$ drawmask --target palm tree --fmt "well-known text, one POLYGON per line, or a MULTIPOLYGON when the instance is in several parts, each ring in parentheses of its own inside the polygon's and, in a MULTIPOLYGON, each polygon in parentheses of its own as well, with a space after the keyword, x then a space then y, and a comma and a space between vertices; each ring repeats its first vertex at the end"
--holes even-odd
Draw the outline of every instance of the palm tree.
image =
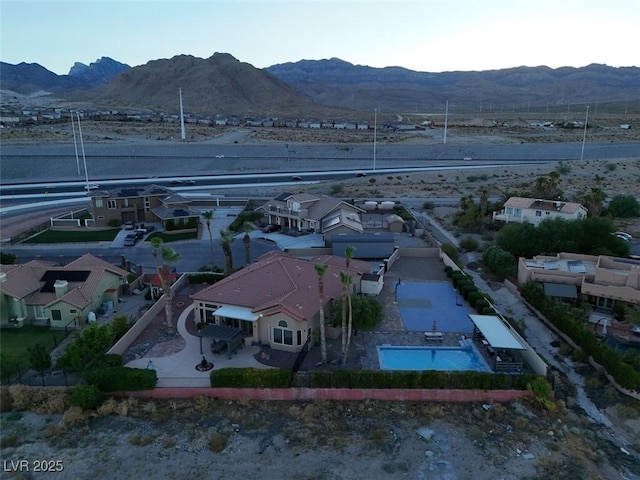
POLYGON ((347 325, 345 325, 345 316, 344 311, 345 307, 344 300, 345 295, 343 293, 343 318, 342 333, 343 365, 346 365, 347 353, 350 345, 352 329, 353 317, 351 302, 351 294, 350 287, 353 280, 353 277, 349 275, 349 270, 351 259, 353 258, 355 247, 351 246, 347 246, 345 249, 345 257, 346 271, 344 274, 345 278, 343 278, 343 272, 341 272, 341 281, 343 284, 343 288, 345 288, 345 282, 348 282, 345 293, 347 302, 348 316, 349 320, 347 325))
POLYGON ((348 343, 347 345, 347 333, 348 329, 347 322, 347 310, 348 306, 347 303, 348 297, 350 301, 350 288, 352 281, 352 277, 345 272, 340 271, 340 276, 343 292, 341 299, 342 307, 342 362, 343 366, 346 365, 348 343))
POLYGON ((224 230, 220 230, 222 248, 225 256, 226 264, 225 273, 230 274, 233 269, 233 263, 231 245, 234 239, 233 233, 226 229, 222 229, 224 230))
POLYGON ((320 336, 321 350, 322 362, 326 364, 327 360, 326 338, 325 331, 324 306, 324 285, 323 278, 329 265, 323 264, 316 264, 314 267, 318 276, 319 305, 320 336))
POLYGON ((249 265, 251 260, 250 249, 250 244, 251 240, 249 234, 249 233, 254 230, 253 226, 250 223, 244 222, 243 227, 245 234, 243 238, 243 241, 245 249, 245 257, 246 265, 249 265))
POLYGON ((606 198, 606 194, 601 188, 597 187, 592 187, 590 192, 586 194, 581 198, 587 208, 589 217, 596 217, 600 216, 603 207, 603 203, 606 198))
POLYGON ((171 272, 168 263, 178 261, 180 256, 176 251, 171 248, 164 245, 162 239, 158 237, 151 238, 152 252, 157 273, 160 279, 165 302, 165 319, 169 331, 173 331, 173 316, 171 282, 171 272), (160 251, 162 259, 162 265, 158 260, 158 251, 160 251))
POLYGON ((202 213, 202 215, 206 221, 206 224, 210 239, 210 244, 212 264, 212 268, 215 266, 213 238, 211 228, 211 222, 213 218, 214 214, 213 209, 202 213))
POLYGON ((480 192, 480 213, 483 218, 486 214, 488 209, 488 191, 486 188, 482 188, 480 192))

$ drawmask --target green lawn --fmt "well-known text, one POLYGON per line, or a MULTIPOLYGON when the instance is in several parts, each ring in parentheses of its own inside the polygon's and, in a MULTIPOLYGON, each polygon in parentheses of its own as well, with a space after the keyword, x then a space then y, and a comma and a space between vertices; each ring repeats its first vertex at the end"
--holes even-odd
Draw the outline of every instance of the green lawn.
POLYGON ((149 241, 153 238, 161 238, 164 243, 169 243, 169 242, 185 240, 190 240, 197 239, 197 232, 187 232, 183 233, 169 234, 161 232, 155 232, 147 237, 145 241, 149 241))
POLYGON ((15 365, 19 365, 22 372, 29 366, 29 357, 28 348, 39 343, 43 345, 47 350, 51 351, 55 347, 54 338, 59 342, 64 338, 64 331, 57 331, 51 330, 47 327, 24 326, 20 328, 3 328, 0 332, 0 350, 3 364, 2 373, 5 373, 5 366, 11 368, 10 372, 12 375, 16 372, 15 365))
POLYGON ((102 230, 61 231, 47 230, 36 236, 25 241, 24 243, 63 243, 76 242, 80 243, 91 242, 112 241, 120 231, 120 228, 112 228, 114 229, 102 230))

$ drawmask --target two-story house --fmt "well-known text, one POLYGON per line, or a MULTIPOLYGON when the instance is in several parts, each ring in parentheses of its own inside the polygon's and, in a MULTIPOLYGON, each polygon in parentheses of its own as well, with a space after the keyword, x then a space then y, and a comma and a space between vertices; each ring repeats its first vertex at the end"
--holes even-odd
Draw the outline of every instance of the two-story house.
POLYGON ((122 224, 127 222, 140 223, 148 223, 161 222, 166 229, 168 221, 174 226, 194 224, 196 227, 200 212, 189 207, 190 201, 172 190, 162 186, 153 184, 149 186, 130 186, 109 190, 97 190, 91 193, 91 207, 95 225, 99 227, 105 227, 115 222, 122 224))
POLYGON ((327 244, 331 244, 331 236, 346 233, 363 233, 363 228, 361 220, 362 209, 342 200, 330 197, 320 197, 305 193, 296 194, 288 193, 282 193, 257 209, 265 212, 266 223, 279 225, 284 229, 290 229, 300 231, 311 231, 323 234, 327 244))
POLYGON ((541 222, 546 219, 562 218, 568 220, 574 220, 586 218, 587 214, 587 209, 578 203, 518 197, 511 197, 505 202, 504 207, 501 211, 493 213, 493 220, 498 221, 522 223, 529 223, 537 226, 541 222))

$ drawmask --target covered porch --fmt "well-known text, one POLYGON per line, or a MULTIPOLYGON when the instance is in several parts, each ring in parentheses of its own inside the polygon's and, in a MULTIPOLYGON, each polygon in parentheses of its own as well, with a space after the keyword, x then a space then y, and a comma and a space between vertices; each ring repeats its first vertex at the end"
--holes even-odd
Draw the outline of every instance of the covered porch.
POLYGON ((481 343, 492 358, 494 371, 497 373, 522 373, 523 362, 520 352, 526 349, 514 335, 510 332, 510 327, 503 322, 499 317, 490 315, 474 315, 470 314, 469 317, 472 321, 474 325, 473 338, 481 343))

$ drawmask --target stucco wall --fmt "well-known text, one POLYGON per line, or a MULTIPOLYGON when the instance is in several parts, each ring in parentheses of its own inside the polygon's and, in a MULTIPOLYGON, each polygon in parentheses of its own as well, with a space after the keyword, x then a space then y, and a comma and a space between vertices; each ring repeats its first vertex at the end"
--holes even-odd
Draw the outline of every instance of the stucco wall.
MULTIPOLYGON (((117 343, 113 345, 107 353, 110 354, 118 354, 122 355, 133 342, 144 330, 149 324, 164 308, 164 294, 125 334, 117 343)), ((188 276, 183 274, 176 281, 172 286, 171 289, 174 294, 188 282, 188 276)))

